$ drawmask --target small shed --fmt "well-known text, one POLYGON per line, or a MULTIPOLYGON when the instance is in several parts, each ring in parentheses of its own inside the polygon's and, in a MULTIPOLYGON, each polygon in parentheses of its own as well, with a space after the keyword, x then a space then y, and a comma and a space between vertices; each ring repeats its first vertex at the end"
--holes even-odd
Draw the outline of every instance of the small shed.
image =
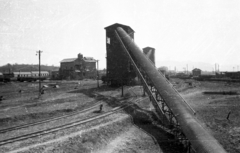
POLYGON ((199 77, 201 74, 201 69, 196 68, 192 70, 192 73, 193 77, 199 77))

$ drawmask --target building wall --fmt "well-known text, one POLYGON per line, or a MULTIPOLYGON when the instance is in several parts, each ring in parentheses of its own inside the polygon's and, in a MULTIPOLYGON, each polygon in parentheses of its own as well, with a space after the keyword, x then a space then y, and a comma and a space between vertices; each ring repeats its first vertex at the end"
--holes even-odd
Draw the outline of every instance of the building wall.
POLYGON ((85 71, 84 76, 85 78, 96 79, 97 75, 96 66, 96 62, 83 62, 84 67, 85 71))
POLYGON ((78 54, 78 58, 75 60, 71 62, 62 62, 60 68, 59 73, 60 71, 60 78, 63 79, 75 79, 80 80, 85 78, 89 78, 94 79, 96 78, 96 62, 85 62, 83 58, 82 54, 78 54))
POLYGON ((61 63, 61 69, 64 70, 72 70, 76 68, 74 68, 75 66, 75 62, 63 62, 65 63, 61 63))
POLYGON ((52 71, 51 74, 51 79, 59 79, 59 71, 52 71))

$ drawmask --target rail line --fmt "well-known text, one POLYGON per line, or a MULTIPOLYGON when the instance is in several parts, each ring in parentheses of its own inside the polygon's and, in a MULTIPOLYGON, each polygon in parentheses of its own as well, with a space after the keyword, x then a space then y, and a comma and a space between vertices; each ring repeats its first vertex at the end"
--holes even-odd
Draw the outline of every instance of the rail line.
MULTIPOLYGON (((83 119, 72 122, 62 125, 56 127, 50 128, 43 130, 26 134, 20 136, 14 137, 0 141, 0 146, 2 146, 11 143, 24 140, 42 135, 51 134, 49 133, 57 132, 57 131, 69 128, 76 126, 92 121, 99 119, 112 114, 129 106, 134 104, 129 104, 121 103, 122 105, 114 108, 108 112, 107 112, 103 114, 94 116, 87 119, 83 119)), ((52 121, 61 119, 76 115, 80 113, 83 113, 97 107, 98 106, 102 104, 102 102, 95 105, 84 110, 74 112, 70 114, 61 116, 55 117, 45 120, 28 124, 25 124, 8 128, 0 130, 0 133, 4 133, 9 132, 14 130, 18 130, 24 128, 30 127, 31 126, 38 125, 52 121)), ((137 100, 139 100, 138 98, 137 100)))
POLYGON ((0 141, 0 146, 7 145, 5 144, 13 143, 15 142, 24 140, 35 137, 42 135, 44 135, 59 131, 65 129, 80 125, 92 121, 108 116, 112 114, 129 106, 131 105, 121 105, 123 106, 118 106, 114 108, 110 111, 104 113, 100 115, 97 115, 93 117, 86 119, 84 119, 72 122, 67 124, 52 128, 50 128, 46 130, 42 130, 35 132, 19 136, 7 139, 0 141))
MULTIPOLYGON (((83 113, 97 107, 98 106, 102 104, 102 102, 98 103, 99 102, 98 100, 97 104, 94 105, 83 110, 78 110, 66 115, 61 115, 56 117, 52 117, 45 120, 43 120, 36 122, 24 124, 16 126, 15 126, 8 128, 0 129, 0 134, 3 133, 9 132, 14 130, 18 130, 24 128, 26 128, 32 126, 41 124, 57 120, 69 117, 76 115, 80 113, 83 113)), ((24 106, 30 105, 34 105, 32 104, 27 104, 25 105, 24 106)), ((91 100, 93 101, 86 101, 88 102, 92 102, 96 100, 91 100)), ((36 104, 40 104, 38 103, 33 103, 36 104)), ((45 103, 47 102, 42 102, 45 103)), ((23 105, 19 106, 20 107, 23 105)))
POLYGON ((0 134, 3 133, 9 132, 14 130, 18 130, 24 128, 26 128, 32 126, 41 124, 57 120, 69 117, 76 115, 80 113, 83 113, 97 107, 98 106, 102 104, 102 103, 103 102, 99 103, 93 106, 87 108, 83 110, 81 110, 75 111, 69 114, 65 115, 58 116, 56 117, 52 117, 48 119, 40 121, 27 124, 23 124, 21 125, 8 128, 2 129, 0 130, 0 134))

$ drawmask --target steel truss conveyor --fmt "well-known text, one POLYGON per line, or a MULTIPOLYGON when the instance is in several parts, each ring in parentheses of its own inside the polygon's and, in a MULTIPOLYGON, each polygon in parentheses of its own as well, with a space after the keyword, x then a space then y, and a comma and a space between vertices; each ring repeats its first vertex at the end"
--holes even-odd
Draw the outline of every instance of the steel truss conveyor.
POLYGON ((143 54, 141 50, 134 42, 128 34, 119 26, 116 31, 116 35, 119 39, 119 40, 135 68, 136 71, 143 84, 145 90, 150 98, 155 109, 166 129, 175 135, 176 139, 189 147, 188 152, 207 153, 227 153, 214 137, 203 128, 200 122, 196 119, 194 110, 190 106, 171 85, 164 76, 160 74, 150 60, 143 54))

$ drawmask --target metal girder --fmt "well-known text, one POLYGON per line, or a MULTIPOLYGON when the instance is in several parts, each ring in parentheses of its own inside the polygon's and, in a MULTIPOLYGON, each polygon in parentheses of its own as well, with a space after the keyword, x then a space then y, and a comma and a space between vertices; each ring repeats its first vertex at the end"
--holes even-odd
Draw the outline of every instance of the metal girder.
MULTIPOLYGON (((169 121, 174 127, 173 129, 177 136, 184 136, 189 140, 187 140, 191 145, 196 152, 201 153, 226 153, 226 152, 213 136, 205 130, 198 120, 194 117, 195 111, 191 107, 171 85, 166 80, 163 76, 159 74, 159 73, 149 60, 142 54, 141 50, 122 28, 118 27, 116 33, 119 39, 132 62, 145 87, 146 91, 153 102, 154 107, 155 107, 158 114, 163 114, 163 119, 167 113, 168 115, 167 121, 169 121), (155 88, 154 91, 156 90, 158 95, 162 98, 161 102, 163 110, 159 105, 159 104, 151 90, 150 90, 148 82, 146 82, 150 80, 151 83, 150 86, 155 88), (142 70, 149 80, 145 79, 139 70, 137 65, 135 63, 139 64, 142 70)), ((180 139, 186 140, 184 138, 179 138, 180 139)))

